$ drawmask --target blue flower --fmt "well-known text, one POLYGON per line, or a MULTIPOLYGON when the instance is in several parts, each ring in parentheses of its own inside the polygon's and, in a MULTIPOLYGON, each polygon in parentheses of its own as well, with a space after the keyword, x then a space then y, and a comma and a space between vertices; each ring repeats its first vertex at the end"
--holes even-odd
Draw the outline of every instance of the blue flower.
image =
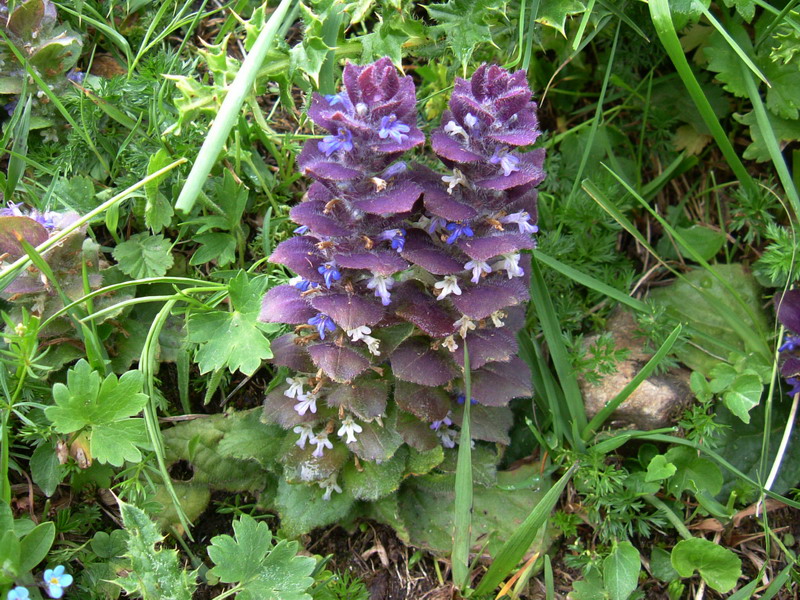
POLYGON ((468 225, 458 222, 446 224, 446 230, 451 232, 446 241, 447 244, 453 244, 460 236, 473 237, 474 233, 472 229, 468 225))
POLYGON ((384 139, 390 137, 398 143, 402 143, 408 137, 407 133, 410 131, 410 127, 397 120, 396 115, 392 114, 392 115, 382 117, 379 132, 379 138, 384 139))
POLYGON ((407 170, 407 166, 405 162, 401 161, 394 164, 389 167, 383 172, 381 177, 384 179, 389 179, 395 176, 403 173, 407 170))
POLYGON ((64 589, 72 584, 74 578, 69 574, 65 574, 65 566, 59 565, 52 569, 44 570, 43 579, 48 595, 52 598, 62 598, 64 589))
POLYGON ((496 151, 490 159, 490 163, 495 164, 499 163, 503 171, 504 176, 508 176, 513 172, 519 170, 518 164, 520 162, 518 157, 505 151, 498 152, 496 151))
POLYGON ((378 239, 382 241, 391 241, 391 247, 399 252, 402 252, 406 241, 406 230, 399 228, 385 231, 378 236, 378 239))
MULTIPOLYGON (((462 404, 463 405, 465 401, 465 395, 462 394, 457 397, 457 400, 458 404, 462 404)), ((478 402, 474 397, 470 399, 470 405, 474 405, 478 404, 478 402)))
POLYGON ((82 84, 85 77, 85 73, 77 69, 73 68, 66 74, 66 78, 71 81, 77 84, 82 84))
POLYGON ((29 600, 30 596, 26 587, 18 586, 13 589, 9 591, 7 596, 7 600, 29 600))
POLYGON ((793 352, 800 348, 800 335, 787 334, 784 338, 784 342, 783 343, 778 350, 778 352, 793 352))
POLYGON ((330 289, 333 281, 337 281, 341 279, 341 273, 337 268, 334 262, 327 262, 318 268, 318 272, 323 275, 325 283, 327 288, 330 289))
POLYGON ((324 96, 325 100, 328 102, 331 107, 343 102, 342 101, 341 93, 337 94, 329 94, 324 96))
POLYGON ((448 426, 452 425, 453 421, 449 418, 449 414, 441 420, 437 420, 430 424, 430 429, 437 431, 441 428, 442 425, 448 426))
POLYGON ((800 393, 800 378, 796 377, 789 377, 785 379, 786 383, 792 386, 787 395, 792 398, 796 395, 800 393))
POLYGON ((433 234, 437 232, 439 228, 447 226, 447 221, 440 217, 435 216, 431 218, 426 230, 429 234, 433 234))
POLYGON ((336 330, 336 326, 333 322, 330 317, 322 313, 319 313, 307 321, 308 324, 316 327, 319 333, 320 339, 325 340, 326 330, 331 332, 336 330))
POLYGON ((296 234, 302 235, 308 232, 309 231, 309 227, 305 225, 302 225, 298 227, 292 231, 296 234))
POLYGON ((322 141, 318 142, 318 149, 328 157, 340 150, 347 152, 353 150, 352 136, 351 132, 343 128, 339 128, 336 136, 329 135, 324 137, 322 141))
POLYGON ((299 289, 301 292, 305 292, 311 289, 319 287, 319 284, 314 283, 299 277, 299 281, 297 281, 293 284, 295 288, 299 289))

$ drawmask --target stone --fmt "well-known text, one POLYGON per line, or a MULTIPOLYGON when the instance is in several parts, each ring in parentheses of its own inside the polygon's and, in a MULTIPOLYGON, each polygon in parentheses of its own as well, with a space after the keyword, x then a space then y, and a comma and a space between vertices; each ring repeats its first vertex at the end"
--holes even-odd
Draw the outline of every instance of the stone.
MULTIPOLYGON (((674 424, 692 399, 692 393, 689 385, 690 371, 684 368, 675 368, 662 375, 653 375, 641 383, 635 391, 624 401, 603 425, 615 428, 632 428, 646 430, 668 427, 674 424)), ((617 363, 617 373, 601 375, 599 383, 590 383, 579 375, 579 383, 584 400, 587 417, 591 419, 609 402, 614 399, 645 365, 651 356, 643 350, 643 340, 636 335, 637 325, 632 313, 619 309, 609 320, 607 328, 612 335, 617 348, 627 348, 629 352, 628 358, 617 363)), ((584 341, 584 345, 588 350, 599 336, 589 336, 584 341)))

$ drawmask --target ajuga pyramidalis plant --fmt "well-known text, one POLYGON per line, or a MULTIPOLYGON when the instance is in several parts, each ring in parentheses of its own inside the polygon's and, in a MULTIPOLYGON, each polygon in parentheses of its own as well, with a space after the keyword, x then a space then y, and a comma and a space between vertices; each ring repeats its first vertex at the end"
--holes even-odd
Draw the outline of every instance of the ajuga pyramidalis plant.
POLYGON ((303 173, 314 180, 304 200, 290 211, 299 235, 278 245, 269 259, 294 271, 296 278, 267 292, 260 317, 263 321, 296 325, 295 330, 273 342, 274 363, 295 372, 265 398, 264 419, 294 432, 292 451, 283 459, 288 480, 318 483, 326 492, 339 491, 338 473, 349 460, 385 462, 405 443, 419 451, 454 446, 464 400, 463 345, 468 344, 472 371, 473 437, 492 442, 506 442, 511 420, 508 401, 532 394, 528 367, 516 356, 516 334, 523 325, 529 282, 529 259, 520 252, 535 246, 537 185, 544 179, 542 150, 523 151, 539 137, 536 107, 522 70, 512 74, 497 66, 481 66, 470 80, 458 79, 441 126, 431 136, 433 150, 448 169, 444 175, 404 159, 404 153, 425 143, 417 124, 415 89, 411 76, 400 76, 388 58, 366 66, 346 65, 343 76, 344 90, 334 96, 315 95, 308 113, 314 123, 329 133, 320 140, 308 140, 297 160, 303 173))

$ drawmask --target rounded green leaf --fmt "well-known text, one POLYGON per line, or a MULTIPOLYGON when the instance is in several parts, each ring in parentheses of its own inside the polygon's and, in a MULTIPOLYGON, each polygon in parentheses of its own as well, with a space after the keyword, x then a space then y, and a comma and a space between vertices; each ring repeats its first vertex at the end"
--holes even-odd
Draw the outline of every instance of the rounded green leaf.
POLYGON ((641 560, 639 551, 628 541, 618 543, 610 554, 603 562, 603 582, 611 600, 625 600, 637 589, 639 573, 641 568, 641 560))
POLYGON ((733 589, 742 573, 741 568, 741 560, 730 550, 705 539, 699 538, 692 538, 678 543, 673 549, 671 555, 671 564, 681 577, 691 577, 695 571, 699 571, 700 575, 709 587, 721 593, 726 593, 733 589))

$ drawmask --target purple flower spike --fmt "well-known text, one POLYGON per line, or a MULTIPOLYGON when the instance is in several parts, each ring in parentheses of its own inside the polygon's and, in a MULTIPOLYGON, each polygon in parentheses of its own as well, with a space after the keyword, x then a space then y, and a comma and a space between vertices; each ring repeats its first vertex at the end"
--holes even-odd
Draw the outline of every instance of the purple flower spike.
POLYGON ((403 251, 406 241, 406 233, 405 229, 397 228, 399 229, 393 229, 382 232, 378 237, 379 240, 384 241, 391 241, 391 247, 399 252, 403 251))
POLYGON ((318 267, 318 271, 323 277, 327 288, 330 289, 333 281, 339 281, 341 278, 341 274, 334 262, 325 262, 322 266, 318 267))
POLYGON ((396 115, 392 114, 392 115, 382 117, 379 133, 379 138, 384 139, 390 137, 398 143, 401 143, 410 136, 407 135, 410 130, 410 127, 398 121, 396 115))
POLYGON ((448 223, 445 229, 451 232, 446 241, 447 245, 452 245, 460 236, 473 237, 474 233, 470 226, 459 222, 448 223))
POLYGON ((336 326, 330 318, 330 317, 322 313, 319 313, 308 320, 308 324, 316 327, 319 333, 320 339, 325 340, 326 331, 332 332, 336 330, 336 326))
POLYGON ((336 136, 330 135, 324 137, 322 141, 318 142, 318 149, 328 157, 340 150, 347 152, 349 152, 353 149, 352 134, 349 130, 343 128, 339 128, 336 136))

